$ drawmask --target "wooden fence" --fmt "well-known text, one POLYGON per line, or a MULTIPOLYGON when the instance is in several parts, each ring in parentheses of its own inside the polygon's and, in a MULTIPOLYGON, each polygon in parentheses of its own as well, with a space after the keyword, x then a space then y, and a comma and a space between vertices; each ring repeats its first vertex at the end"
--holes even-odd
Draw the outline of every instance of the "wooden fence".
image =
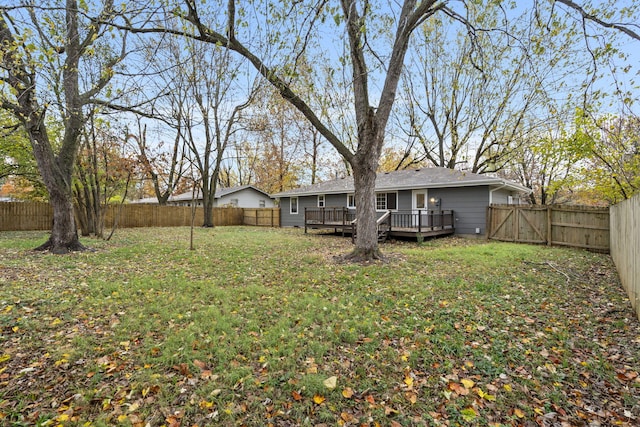
POLYGON ((622 284, 626 291, 639 319, 640 319, 640 226, 639 222, 640 214, 640 195, 637 195, 632 198, 615 205, 611 207, 611 217, 610 221, 611 237, 611 255, 616 266, 622 284))
POLYGON ((488 207, 487 218, 487 238, 505 241, 577 247, 607 253, 610 249, 609 222, 609 209, 580 206, 531 206, 509 205, 492 205, 488 207))
POLYGON ((243 208, 243 224, 246 225, 273 227, 280 227, 280 208, 243 208))
MULTIPOLYGON (((165 206, 138 204, 109 205, 105 218, 105 228, 111 228, 116 217, 120 228, 186 226, 190 226, 192 212, 191 207, 179 206, 165 206)), ((41 230, 51 230, 53 215, 51 206, 47 203, 15 202, 1 202, 0 207, 0 231, 41 230)), ((250 209, 237 208, 229 207, 214 208, 214 225, 226 226, 231 225, 242 225, 279 226, 279 212, 278 208, 250 209)), ((200 206, 195 213, 195 224, 200 226, 203 222, 203 210, 200 206)))

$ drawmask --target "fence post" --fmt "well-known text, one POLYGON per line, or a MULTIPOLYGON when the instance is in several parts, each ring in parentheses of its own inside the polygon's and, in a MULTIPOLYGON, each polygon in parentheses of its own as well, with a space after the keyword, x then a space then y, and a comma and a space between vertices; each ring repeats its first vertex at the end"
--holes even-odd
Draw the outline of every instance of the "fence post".
POLYGON ((487 205, 486 222, 486 239, 489 240, 492 230, 491 231, 492 223, 492 209, 491 205, 487 205))
POLYGON ((552 245, 552 206, 548 204, 547 209, 547 234, 546 238, 548 247, 552 245))
POLYGON ((513 230, 514 242, 518 242, 519 240, 519 217, 520 213, 518 207, 516 206, 514 210, 515 218, 514 216, 513 226, 513 230))

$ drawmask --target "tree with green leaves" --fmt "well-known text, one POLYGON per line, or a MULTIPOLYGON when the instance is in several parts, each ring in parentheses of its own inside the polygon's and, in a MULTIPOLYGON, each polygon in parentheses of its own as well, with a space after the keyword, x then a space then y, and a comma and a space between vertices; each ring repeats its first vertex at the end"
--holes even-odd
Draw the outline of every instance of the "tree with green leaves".
POLYGON ((640 191, 640 119, 636 116, 622 116, 607 115, 594 119, 579 113, 577 120, 574 138, 582 142, 582 150, 585 160, 580 171, 583 178, 582 182, 590 186, 594 195, 598 200, 613 204, 630 198, 640 191))
POLYGON ((105 25, 117 14, 112 0, 105 0, 98 11, 94 11, 95 4, 80 3, 76 0, 52 3, 46 8, 30 1, 13 6, 0 6, 0 106, 14 115, 24 128, 29 139, 39 172, 49 194, 49 200, 53 208, 54 217, 50 239, 37 249, 60 253, 87 249, 79 242, 74 215, 72 189, 72 177, 82 133, 86 120, 85 109, 91 108, 96 96, 106 89, 114 74, 114 70, 126 55, 124 37, 119 50, 113 44, 118 31, 105 25), (54 118, 64 125, 59 139, 51 134, 47 124, 54 118))
POLYGON ((5 111, 0 110, 0 186, 8 180, 25 182, 40 187, 41 183, 28 138, 19 122, 13 117, 5 111))

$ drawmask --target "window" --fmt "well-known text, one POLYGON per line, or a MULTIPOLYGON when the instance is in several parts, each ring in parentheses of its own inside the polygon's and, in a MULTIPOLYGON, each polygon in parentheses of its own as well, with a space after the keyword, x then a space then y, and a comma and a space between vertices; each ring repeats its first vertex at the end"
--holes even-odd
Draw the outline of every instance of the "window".
POLYGON ((298 214, 298 197, 291 197, 290 200, 290 214, 298 214))
POLYGON ((266 207, 266 203, 265 200, 261 199, 260 201, 259 199, 259 206, 260 208, 264 208, 266 207))
POLYGON ((397 193, 393 192, 394 193, 387 193, 387 209, 392 210, 396 210, 397 208, 397 193))
POLYGON ((355 195, 353 194, 348 194, 347 197, 347 207, 350 208, 355 208, 356 206, 355 199, 355 195))
POLYGON ((394 193, 376 193, 376 210, 397 210, 397 193, 393 192, 394 193))
POLYGON ((416 198, 416 209, 423 209, 426 207, 425 204, 425 194, 423 193, 417 193, 415 194, 416 198))
POLYGON ((237 207, 238 205, 238 199, 236 198, 230 200, 230 205, 233 207, 237 207))
POLYGON ((325 195, 318 195, 317 198, 317 206, 321 208, 325 207, 325 195))

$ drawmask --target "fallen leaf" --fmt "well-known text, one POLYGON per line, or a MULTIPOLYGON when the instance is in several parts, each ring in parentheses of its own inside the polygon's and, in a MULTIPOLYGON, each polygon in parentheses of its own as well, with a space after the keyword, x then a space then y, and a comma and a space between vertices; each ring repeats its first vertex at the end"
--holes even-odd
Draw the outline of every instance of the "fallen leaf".
POLYGON ((321 395, 315 394, 313 398, 314 403, 315 403, 319 405, 323 403, 326 399, 325 397, 321 395))
POLYGON ((347 398, 351 398, 352 397, 354 393, 352 389, 350 387, 346 387, 342 392, 343 397, 347 398))
POLYGON ((354 421, 355 417, 351 414, 346 412, 342 412, 340 415, 340 418, 344 421, 348 423, 350 423, 354 421))
POLYGON ((411 404, 415 404, 417 401, 417 394, 413 392, 408 392, 404 395, 411 404))
POLYGON ((337 384, 337 377, 335 376, 333 376, 328 378, 323 381, 324 386, 330 390, 332 390, 336 388, 337 384))
POLYGON ((496 399, 495 395, 493 395, 486 393, 482 390, 478 388, 477 391, 478 395, 482 398, 489 401, 496 401, 496 399))
POLYGON ((525 414, 524 413, 521 409, 517 408, 515 408, 513 412, 518 418, 524 418, 525 414))
POLYGON ((302 395, 298 392, 294 390, 291 394, 292 394, 292 396, 295 401, 299 401, 302 400, 302 395))
POLYGON ((414 380, 412 376, 410 375, 406 375, 404 379, 404 383, 409 387, 412 387, 414 382, 414 380))
POLYGON ((472 389, 475 384, 476 383, 472 380, 468 379, 462 379, 461 382, 466 389, 472 389))

